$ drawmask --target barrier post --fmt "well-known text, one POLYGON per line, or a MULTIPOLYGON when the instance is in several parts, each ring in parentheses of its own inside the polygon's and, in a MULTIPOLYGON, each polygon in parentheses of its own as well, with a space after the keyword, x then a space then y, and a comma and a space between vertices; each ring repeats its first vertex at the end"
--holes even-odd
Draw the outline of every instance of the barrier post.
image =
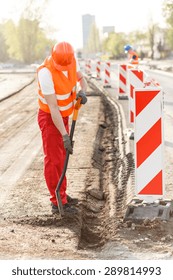
POLYGON ((88 76, 91 76, 91 60, 89 58, 87 64, 88 69, 87 72, 88 76))
POLYGON ((100 77, 101 73, 101 62, 99 61, 97 61, 96 68, 96 78, 97 80, 101 80, 101 75, 100 77))
POLYGON ((136 196, 148 202, 153 202, 158 199, 162 198, 164 193, 163 162, 163 150, 164 146, 163 131, 163 95, 161 87, 150 87, 148 88, 134 88, 134 115, 135 135, 134 139, 135 145, 135 188, 136 196))
POLYGON ((128 99, 127 90, 127 66, 126 64, 123 64, 119 65, 119 90, 118 99, 128 99))
POLYGON ((104 83, 103 87, 106 88, 111 88, 110 79, 110 66, 111 66, 110 62, 106 62, 105 65, 105 76, 104 83))
POLYGON ((85 62, 85 74, 88 74, 88 63, 86 59, 85 62))
POLYGON ((128 69, 128 77, 129 95, 129 119, 130 123, 134 123, 134 105, 133 92, 134 88, 142 88, 144 85, 144 72, 140 70, 136 69, 128 69))

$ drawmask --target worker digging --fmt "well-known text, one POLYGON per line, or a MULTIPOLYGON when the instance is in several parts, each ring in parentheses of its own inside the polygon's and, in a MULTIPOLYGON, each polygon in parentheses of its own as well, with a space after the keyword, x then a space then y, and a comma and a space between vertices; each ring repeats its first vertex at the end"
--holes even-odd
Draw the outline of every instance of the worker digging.
MULTIPOLYGON (((72 46, 67 42, 61 42, 54 45, 51 55, 45 59, 45 61, 37 68, 38 84, 39 107, 38 116, 38 123, 41 131, 44 155, 44 174, 46 183, 49 191, 52 210, 52 214, 59 213, 58 203, 56 193, 56 189, 62 173, 63 171, 65 161, 66 153, 71 154, 73 153, 72 139, 70 139, 69 132, 69 117, 74 111, 76 100, 81 99, 80 104, 85 104, 87 101, 86 93, 87 83, 81 72, 72 46), (79 89, 77 93, 77 83, 79 83, 79 89)), ((66 193, 67 187, 67 179, 65 175, 60 188, 60 196, 63 207, 63 212, 73 214, 75 214, 79 211, 74 207, 78 202, 78 198, 73 198, 66 193)))

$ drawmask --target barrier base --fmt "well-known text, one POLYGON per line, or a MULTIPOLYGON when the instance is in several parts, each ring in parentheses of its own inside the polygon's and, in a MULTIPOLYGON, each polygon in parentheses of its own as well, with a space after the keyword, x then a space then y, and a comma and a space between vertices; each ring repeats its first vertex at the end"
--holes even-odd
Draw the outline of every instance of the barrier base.
POLYGON ((131 140, 134 140, 134 129, 132 128, 127 128, 124 130, 124 134, 128 136, 127 137, 131 140))
POLYGON ((130 140, 134 140, 134 131, 132 131, 129 137, 130 140))
POLYGON ((138 199, 133 199, 129 205, 128 206, 126 211, 124 220, 131 220, 136 221, 148 219, 151 220, 155 218, 157 218, 161 220, 172 220, 173 222, 173 200, 159 200, 155 202, 151 203, 147 203, 142 200, 138 199))
POLYGON ((111 88, 111 85, 104 85, 103 88, 111 88))
POLYGON ((128 100, 128 98, 129 100, 128 95, 119 95, 118 98, 118 100, 128 100))

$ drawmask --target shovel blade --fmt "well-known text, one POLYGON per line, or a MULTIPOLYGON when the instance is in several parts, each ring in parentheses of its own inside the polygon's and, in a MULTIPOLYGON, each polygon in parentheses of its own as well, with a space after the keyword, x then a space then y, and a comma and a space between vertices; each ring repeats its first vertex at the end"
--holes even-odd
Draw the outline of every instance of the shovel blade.
POLYGON ((59 214, 60 212, 61 217, 64 216, 64 211, 61 199, 60 194, 61 193, 57 192, 56 196, 58 204, 59 214))

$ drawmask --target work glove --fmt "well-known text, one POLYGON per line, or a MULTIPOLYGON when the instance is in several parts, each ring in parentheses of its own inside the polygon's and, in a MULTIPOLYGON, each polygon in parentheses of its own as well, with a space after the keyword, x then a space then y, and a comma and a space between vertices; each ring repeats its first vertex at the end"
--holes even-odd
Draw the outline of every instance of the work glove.
POLYGON ((68 134, 64 134, 66 135, 63 135, 63 140, 64 146, 67 152, 68 150, 69 154, 72 154, 73 153, 73 149, 71 140, 68 134))
POLYGON ((78 100, 78 98, 81 98, 81 104, 85 104, 87 102, 87 98, 85 92, 84 93, 81 89, 77 94, 76 100, 78 100))

